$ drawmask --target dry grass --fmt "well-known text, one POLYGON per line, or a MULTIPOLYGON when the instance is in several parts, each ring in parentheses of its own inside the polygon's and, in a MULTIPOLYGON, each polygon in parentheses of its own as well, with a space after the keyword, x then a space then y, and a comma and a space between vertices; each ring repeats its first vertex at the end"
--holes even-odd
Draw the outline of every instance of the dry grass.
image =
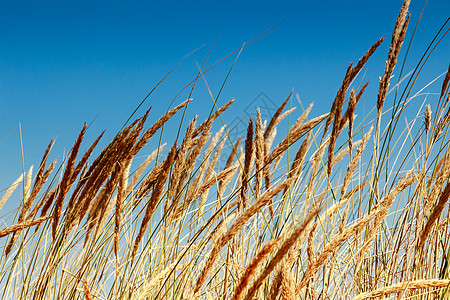
POLYGON ((384 73, 380 78, 378 94, 371 97, 376 115, 357 117, 358 103, 365 94, 367 83, 360 88, 352 88, 355 78, 384 39, 379 39, 359 60, 355 67, 350 63, 329 113, 311 119, 312 104, 289 123, 295 112, 292 94, 283 102, 270 120, 263 120, 258 109, 255 119, 250 118, 243 146, 240 137, 233 141, 225 124, 216 131, 214 126, 233 101, 218 107, 198 125, 196 115, 186 126, 182 120, 179 125, 180 136, 173 137, 162 129, 181 109, 188 110, 191 99, 184 101, 148 126, 151 115, 150 110, 126 127, 92 159, 103 133, 89 145, 85 145, 87 126, 83 127, 70 152, 59 166, 56 161, 47 163, 54 141, 49 142, 34 178, 32 167, 4 190, 0 202, 0 209, 17 187, 22 187, 23 199, 12 224, 0 230, 3 252, 0 262, 1 298, 6 299, 355 299, 381 298, 448 299, 450 230, 449 197, 450 155, 448 129, 450 117, 448 71, 443 81, 437 106, 426 104, 424 110, 408 121, 406 128, 399 128, 398 121, 408 115, 409 104, 417 99, 409 96, 410 85, 404 87, 405 93, 395 101, 388 118, 384 113, 391 76, 397 63, 409 21, 408 9, 409 1, 405 1, 395 25, 384 73), (154 146, 157 132, 161 132, 154 151, 143 147, 154 146), (289 130, 279 130, 287 121, 289 130), (166 151, 165 144, 173 145, 166 151))

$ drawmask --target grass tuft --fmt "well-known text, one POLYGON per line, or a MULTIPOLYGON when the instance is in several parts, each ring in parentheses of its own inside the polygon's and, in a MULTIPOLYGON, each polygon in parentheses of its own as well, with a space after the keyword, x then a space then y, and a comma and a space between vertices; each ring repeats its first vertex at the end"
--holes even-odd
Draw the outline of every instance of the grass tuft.
MULTIPOLYGON (((450 118, 449 70, 436 93, 437 105, 423 104, 418 112, 410 112, 418 96, 408 96, 416 79, 403 86, 401 80, 394 88, 403 96, 394 99, 392 107, 386 108, 391 78, 396 65, 410 19, 407 0, 402 6, 393 31, 386 63, 376 94, 367 96, 367 84, 354 88, 355 78, 383 41, 379 38, 354 66, 350 63, 328 113, 314 117, 312 103, 297 116, 290 93, 270 119, 264 121, 258 108, 254 119, 250 118, 245 137, 232 138, 221 114, 234 104, 232 100, 219 107, 217 98, 209 116, 194 116, 187 125, 183 123, 191 98, 170 109, 158 119, 149 110, 125 127, 92 159, 103 133, 82 151, 88 126, 84 125, 71 150, 62 163, 47 163, 54 141, 49 142, 35 176, 31 167, 1 193, 0 210, 22 182, 23 198, 11 224, 1 229, 0 290, 2 299, 336 299, 365 299, 385 297, 424 299, 447 299, 450 274, 449 266, 450 220, 449 208, 450 142, 448 133, 450 118), (362 96, 373 99, 372 112, 359 118, 357 114, 362 96), (176 135, 163 130, 181 110, 183 115, 176 135), (408 121, 402 129, 399 123, 400 116, 408 121), (222 123, 219 130, 214 129, 219 119, 222 123)), ((413 74, 417 78, 423 66, 420 62, 413 74)))

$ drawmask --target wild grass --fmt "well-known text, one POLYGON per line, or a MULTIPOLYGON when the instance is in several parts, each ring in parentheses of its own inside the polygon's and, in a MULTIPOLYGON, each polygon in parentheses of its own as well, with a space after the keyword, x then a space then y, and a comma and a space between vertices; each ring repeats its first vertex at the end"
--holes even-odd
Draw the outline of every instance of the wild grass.
MULTIPOLYGON (((293 100, 292 94, 283 102, 270 120, 263 120, 258 110, 256 119, 249 119, 246 136, 233 141, 226 125, 214 133, 213 126, 233 101, 217 107, 202 123, 196 115, 186 127, 180 123, 178 136, 162 130, 174 115, 186 111, 192 98, 184 101, 148 126, 151 110, 121 130, 96 158, 90 158, 103 134, 90 144, 85 142, 86 124, 82 129, 72 148, 61 164, 47 162, 53 141, 48 146, 36 173, 23 174, 4 192, 0 202, 0 208, 18 187, 23 185, 23 198, 13 225, 0 230, 3 241, 0 269, 1 295, 3 299, 355 299, 382 298, 447 299, 449 294, 449 242, 450 152, 448 126, 450 120, 449 93, 450 66, 443 80, 437 104, 427 104, 402 129, 398 122, 405 117, 410 103, 418 99, 410 94, 414 79, 402 87, 394 86, 398 94, 390 108, 385 108, 392 74, 396 65, 410 19, 406 0, 401 8, 392 36, 384 74, 380 79, 378 95, 364 95, 368 83, 352 88, 356 77, 384 39, 378 39, 354 66, 350 63, 329 113, 311 118, 312 104, 300 114, 285 133, 277 128, 288 117, 294 120, 294 109, 285 109, 293 100), (376 115, 357 123, 356 108, 363 95, 374 100, 376 115), (159 138, 159 146, 150 154, 142 150, 150 140, 159 138), (133 163, 138 154, 147 156, 143 163, 133 163), (219 158, 226 154, 228 158, 225 163, 219 158)), ((422 60, 412 76, 419 76, 422 60)))

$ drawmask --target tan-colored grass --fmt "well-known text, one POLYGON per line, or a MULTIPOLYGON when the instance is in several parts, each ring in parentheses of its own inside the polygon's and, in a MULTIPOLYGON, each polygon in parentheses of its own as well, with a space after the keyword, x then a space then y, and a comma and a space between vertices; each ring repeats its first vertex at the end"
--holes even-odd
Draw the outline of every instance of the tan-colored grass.
POLYGON ((280 155, 287 150, 289 146, 300 138, 304 134, 309 130, 313 128, 319 123, 325 119, 329 114, 324 114, 309 121, 300 126, 287 134, 287 135, 275 148, 270 155, 267 156, 266 161, 267 164, 271 162, 280 155))
MULTIPOLYGON (((385 71, 380 81, 378 94, 377 97, 377 104, 378 120, 380 117, 382 108, 383 108, 387 92, 389 87, 391 76, 397 62, 398 57, 409 22, 409 14, 407 18, 408 9, 410 4, 410 0, 405 0, 403 3, 396 22, 392 36, 388 57, 385 67, 385 71)), ((379 128, 378 126, 377 131, 378 133, 379 128)))
POLYGON ((257 112, 255 132, 255 138, 254 142, 255 148, 255 184, 254 182, 255 199, 259 199, 261 194, 262 181, 263 177, 263 170, 265 157, 265 153, 264 148, 265 150, 264 139, 264 126, 259 108, 258 107, 257 112))
POLYGON ((425 243, 426 240, 430 232, 433 225, 438 221, 440 216, 450 197, 450 183, 448 183, 442 191, 436 204, 427 221, 427 222, 422 230, 419 240, 418 248, 421 249, 425 243))
POLYGON ((431 107, 428 103, 426 106, 426 108, 424 114, 424 124, 426 133, 428 134, 431 126, 431 116, 432 114, 431 107))
POLYGON ((362 293, 357 296, 352 298, 352 300, 358 300, 389 296, 391 294, 397 294, 408 290, 425 289, 430 289, 437 288, 448 287, 450 283, 450 280, 442 279, 430 279, 428 280, 418 280, 393 284, 385 287, 380 288, 370 292, 366 292, 362 293))
POLYGON ((239 206, 244 210, 247 205, 247 193, 250 177, 250 171, 251 165, 253 161, 254 155, 254 150, 255 150, 253 138, 253 121, 251 117, 247 129, 247 136, 245 141, 244 154, 244 160, 242 176, 241 178, 242 186, 240 190, 240 195, 239 206))
POLYGON ((141 300, 145 299, 150 296, 152 292, 154 292, 156 287, 158 287, 168 274, 172 272, 175 268, 175 270, 179 270, 183 268, 183 266, 179 266, 176 261, 169 265, 164 269, 157 274, 152 277, 147 283, 145 283, 138 295, 136 299, 141 300))
MULTIPOLYGON (((331 118, 334 118, 334 121, 331 134, 330 135, 330 141, 328 151, 328 165, 327 172, 329 176, 331 174, 332 164, 331 164, 334 155, 335 143, 341 131, 341 126, 342 118, 341 116, 343 104, 345 100, 345 95, 351 83, 370 57, 376 50, 383 41, 385 39, 381 38, 375 43, 372 46, 361 58, 358 62, 354 68, 351 63, 348 68, 341 87, 338 91, 336 97, 334 101, 324 129, 324 136, 328 129, 328 127, 331 123, 331 118)), ((351 115, 350 117, 351 110, 349 110, 349 118, 351 121, 351 115)), ((349 102, 356 102, 356 96, 354 100, 349 102)))
POLYGON ((349 127, 348 131, 349 143, 350 153, 353 147, 353 128, 354 118, 354 114, 356 107, 357 102, 356 93, 354 89, 352 89, 350 94, 350 98, 347 111, 349 116, 349 127))
POLYGON ((270 121, 264 133, 264 140, 267 140, 278 122, 279 122, 279 117, 285 107, 287 103, 291 98, 292 94, 290 94, 280 106, 276 111, 270 121))
POLYGON ((341 198, 343 197, 350 182, 354 171, 363 153, 369 139, 370 138, 373 127, 371 127, 367 133, 364 136, 361 144, 358 148, 348 167, 343 181, 343 185, 341 191, 341 198))
POLYGON ((281 183, 274 188, 266 191, 259 199, 243 211, 230 228, 224 234, 217 243, 211 251, 203 269, 200 274, 195 285, 194 292, 193 290, 194 295, 198 292, 201 287, 206 279, 206 276, 210 270, 218 256, 221 248, 230 241, 233 236, 237 234, 241 227, 256 213, 263 207, 268 204, 271 199, 279 193, 287 186, 291 184, 293 180, 287 180, 281 183))
POLYGON ((296 298, 295 284, 290 270, 287 265, 287 264, 283 263, 281 269, 281 285, 280 290, 282 299, 291 300, 295 300, 296 298))
POLYGON ((94 298, 91 292, 91 290, 86 280, 83 281, 83 285, 85 300, 94 300, 94 298))
POLYGON ((195 137, 199 135, 202 132, 208 131, 212 124, 217 118, 218 117, 233 104, 235 100, 233 99, 224 104, 222 107, 219 108, 201 124, 193 131, 192 136, 195 137))
POLYGON ((119 174, 118 185, 117 193, 115 199, 115 211, 114 242, 114 253, 117 261, 118 258, 120 238, 119 238, 122 222, 122 218, 123 202, 126 196, 127 182, 131 165, 131 161, 125 166, 118 166, 119 170, 119 174))
POLYGON ((138 249, 139 244, 143 236, 149 222, 155 210, 156 206, 158 202, 169 173, 170 167, 173 163, 176 152, 176 142, 172 147, 169 153, 162 166, 162 168, 158 175, 153 191, 148 202, 138 234, 134 242, 133 251, 131 255, 131 260, 133 261, 138 249))
POLYGON ((193 99, 188 99, 183 102, 172 109, 165 114, 157 121, 150 127, 148 128, 139 140, 133 147, 130 152, 131 157, 132 156, 136 155, 157 131, 159 129, 172 117, 181 109, 187 105, 193 99))
POLYGON ((320 115, 312 105, 305 106, 296 95, 303 113, 291 105, 292 93, 266 121, 258 108, 242 137, 232 137, 224 112, 235 100, 221 104, 214 98, 214 109, 208 116, 194 115, 188 106, 190 98, 151 121, 150 109, 124 127, 94 155, 103 133, 84 149, 86 125, 82 130, 66 158, 58 164, 56 160, 49 164, 53 140, 46 148, 34 178, 32 167, 1 193, 0 208, 19 185, 18 208, 3 215, 5 219, 0 234, 3 239, 3 254, 0 260, 0 296, 6 299, 344 299, 390 298, 447 299, 450 271, 447 261, 450 238, 450 216, 447 208, 450 191, 448 179, 450 175, 448 72, 438 92, 429 92, 422 106, 437 99, 437 105, 428 105, 408 118, 418 95, 410 98, 409 93, 417 78, 404 85, 400 79, 393 101, 387 98, 389 85, 409 21, 408 0, 403 4, 395 26, 387 61, 376 93, 368 96, 366 78, 356 87, 355 78, 384 39, 378 39, 356 64, 349 64, 328 114, 320 115), (177 129, 172 132, 172 117, 181 110, 183 115, 177 129), (360 104, 363 94, 370 111, 360 104), (394 103, 391 112, 385 109, 386 103, 394 103), (388 124, 382 132, 380 124, 388 124))
POLYGON ((346 240, 352 235, 359 231, 362 228, 369 222, 380 214, 380 209, 371 212, 370 214, 366 215, 347 228, 341 233, 333 237, 327 244, 321 252, 314 256, 314 260, 310 263, 308 267, 303 274, 303 278, 297 286, 296 288, 298 292, 305 287, 309 280, 314 276, 315 276, 318 269, 321 266, 331 253, 332 253, 346 240))
POLYGON ((356 109, 356 106, 363 94, 368 85, 368 82, 366 82, 360 90, 353 101, 349 101, 349 105, 346 111, 342 117, 341 120, 340 126, 340 130, 342 130, 347 122, 348 121, 352 121, 352 123, 355 122, 351 120, 350 115, 351 110, 356 109))
POLYGON ((302 243, 298 239, 304 236, 304 233, 309 224, 312 220, 320 211, 320 209, 314 209, 307 214, 301 224, 291 233, 287 236, 286 240, 282 243, 280 247, 274 256, 269 262, 257 279, 253 283, 248 290, 245 299, 249 300, 252 299, 256 292, 263 282, 270 274, 284 257, 287 253, 290 248, 297 242, 302 243))
POLYGON ((273 239, 265 244, 258 252, 252 260, 247 266, 242 274, 231 298, 233 300, 239 300, 245 294, 245 289, 250 281, 252 277, 255 273, 259 265, 273 250, 278 243, 280 239, 273 239))
MULTIPOLYGON (((55 159, 52 163, 45 171, 40 177, 36 176, 37 178, 34 186, 32 192, 30 196, 30 209, 34 199, 36 198, 39 192, 42 188, 43 186, 50 176, 55 166, 56 166, 57 160, 55 159)), ((34 217, 45 202, 45 198, 43 198, 32 210, 32 211, 28 214, 27 219, 35 218, 34 217)))
POLYGON ((6 192, 5 192, 0 200, 0 210, 6 202, 10 197, 14 191, 24 179, 24 174, 21 174, 6 190, 6 192))
POLYGON ((9 234, 14 233, 25 228, 41 223, 50 218, 47 216, 43 216, 45 217, 40 217, 36 219, 23 221, 22 223, 13 225, 4 229, 0 230, 0 237, 3 237, 9 234))
POLYGON ((55 208, 52 216, 53 220, 52 227, 52 237, 54 241, 56 239, 57 229, 63 206, 63 201, 66 195, 70 188, 69 184, 71 179, 74 168, 75 160, 77 156, 82 141, 87 127, 86 122, 83 128, 80 133, 74 145, 68 158, 66 166, 61 182, 60 188, 58 194, 58 196, 55 201, 55 208))

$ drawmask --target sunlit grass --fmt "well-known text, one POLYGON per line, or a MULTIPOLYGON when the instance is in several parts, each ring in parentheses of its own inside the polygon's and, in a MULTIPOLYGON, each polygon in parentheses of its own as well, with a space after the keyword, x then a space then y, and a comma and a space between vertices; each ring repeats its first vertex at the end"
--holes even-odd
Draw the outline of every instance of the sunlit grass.
MULTIPOLYGON (((411 112, 410 104, 421 100, 422 90, 411 96, 411 90, 425 60, 419 62, 415 70, 397 83, 390 83, 409 21, 408 2, 404 1, 392 37, 384 74, 381 78, 372 111, 364 116, 356 116, 355 111, 361 97, 365 96, 366 84, 355 84, 355 78, 384 39, 377 40, 355 65, 350 63, 329 113, 314 116, 314 107, 297 101, 292 94, 281 105, 271 119, 263 120, 258 109, 255 119, 250 119, 245 136, 235 140, 221 115, 234 101, 219 106, 211 95, 215 107, 208 116, 197 116, 186 125, 183 120, 192 98, 170 109, 157 120, 150 111, 124 127, 96 158, 90 158, 103 135, 85 145, 85 125, 67 156, 60 163, 47 161, 54 141, 50 142, 36 171, 28 170, 3 191, 0 209, 15 190, 22 188, 23 199, 19 208, 7 214, 14 222, 0 229, 3 255, 0 260, 0 293, 4 299, 362 299, 374 297, 414 299, 443 299, 448 297, 449 214, 447 202, 450 196, 449 101, 449 72, 437 72, 435 82, 442 82, 441 89, 424 99, 419 111, 411 112), (175 114, 184 115, 176 133, 163 128, 175 114), (151 139, 158 141, 156 149, 145 147, 151 139), (438 99, 437 104, 429 105, 428 97, 438 99), (223 126, 218 130, 212 130, 214 122, 223 126), (388 96, 393 105, 386 108, 388 96)), ((436 44, 446 33, 438 33, 436 44)), ((203 66, 199 67, 198 80, 201 76, 203 66)))

